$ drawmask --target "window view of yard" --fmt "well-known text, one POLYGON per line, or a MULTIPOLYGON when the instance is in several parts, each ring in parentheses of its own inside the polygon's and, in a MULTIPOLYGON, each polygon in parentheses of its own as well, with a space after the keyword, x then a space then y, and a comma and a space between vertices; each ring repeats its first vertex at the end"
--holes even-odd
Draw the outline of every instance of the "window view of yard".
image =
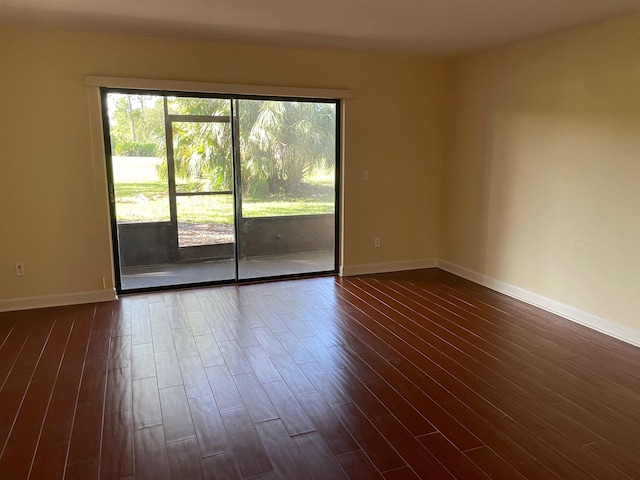
MULTIPOLYGON (((169 221, 169 198, 167 181, 159 178, 157 166, 162 163, 162 159, 150 157, 113 157, 114 182, 116 197, 116 211, 118 222, 146 222, 169 221)), ((334 172, 317 169, 310 174, 300 186, 297 194, 277 193, 272 194, 268 193, 244 194, 243 199, 242 212, 244 217, 316 214, 334 214, 334 172)), ((179 212, 181 221, 195 223, 233 224, 233 197, 229 195, 216 195, 214 196, 186 197, 191 199, 188 205, 183 205, 179 212)))
POLYGON ((124 291, 178 285, 229 281, 334 271, 337 267, 336 244, 336 195, 338 102, 334 100, 310 99, 306 100, 209 96, 205 94, 176 95, 168 92, 148 94, 107 90, 103 96, 108 123, 110 171, 113 190, 112 220, 116 221, 114 251, 119 270, 119 289, 124 291))
MULTIPOLYGON (((107 98, 118 222, 154 222, 170 220, 165 121, 165 101, 171 126, 172 152, 177 192, 195 193, 200 192, 232 191, 234 186, 231 147, 232 143, 230 122, 231 100, 222 98, 165 97, 157 95, 141 95, 110 93, 107 98)), ((327 103, 261 100, 239 100, 238 105, 242 200, 242 216, 246 218, 291 215, 333 214, 335 205, 335 104, 327 103)), ((177 197, 179 222, 198 224, 202 223, 233 224, 233 198, 230 194, 177 197)))

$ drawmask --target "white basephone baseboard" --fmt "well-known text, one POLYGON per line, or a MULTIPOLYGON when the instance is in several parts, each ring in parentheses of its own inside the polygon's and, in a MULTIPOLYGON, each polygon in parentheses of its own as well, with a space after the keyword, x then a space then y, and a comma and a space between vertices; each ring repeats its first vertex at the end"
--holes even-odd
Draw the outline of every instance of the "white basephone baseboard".
POLYGON ((631 344, 640 347, 640 331, 608 319, 602 318, 574 307, 530 291, 493 278, 443 260, 438 260, 437 264, 438 268, 519 300, 537 307, 610 336, 631 344))
POLYGON ((0 312, 7 311, 22 310, 51 307, 89 303, 111 301, 117 298, 115 290, 111 289, 100 290, 72 293, 70 294, 48 295, 44 296, 18 298, 3 300, 0 299, 0 312))
MULTIPOLYGON (((545 310, 577 323, 636 346, 640 346, 640 331, 614 321, 600 317, 555 300, 446 261, 431 258, 416 260, 355 265, 340 268, 340 276, 350 276, 438 267, 443 270, 545 310)), ((0 312, 99 302, 111 301, 118 298, 114 289, 106 289, 66 294, 41 296, 0 300, 0 312)))
POLYGON ((364 264, 342 267, 340 269, 340 276, 346 276, 363 275, 367 274, 382 273, 429 268, 433 268, 437 266, 437 259, 420 259, 418 260, 364 264))

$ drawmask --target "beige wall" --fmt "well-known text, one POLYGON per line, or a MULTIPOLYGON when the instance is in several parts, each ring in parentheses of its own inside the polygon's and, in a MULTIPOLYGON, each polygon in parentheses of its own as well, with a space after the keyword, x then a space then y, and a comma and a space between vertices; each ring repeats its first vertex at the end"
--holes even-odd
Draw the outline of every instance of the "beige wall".
POLYGON ((0 303, 15 299, 98 291, 112 287, 108 220, 103 163, 93 164, 87 93, 82 81, 85 75, 116 76, 230 83, 354 89, 357 98, 346 101, 345 176, 345 229, 344 264, 348 266, 436 257, 443 139, 442 113, 445 84, 445 62, 422 57, 333 53, 100 35, 66 33, 4 27, 0 31, 0 303), (15 277, 13 264, 25 261, 27 276, 15 277), (373 249, 373 236, 382 236, 383 248, 373 249), (369 170, 371 181, 362 182, 362 170, 369 170))
POLYGON ((356 98, 346 102, 345 173, 345 267, 392 262, 409 262, 435 257, 640 331, 640 302, 640 56, 640 14, 448 61, 421 57, 355 54, 281 49, 5 28, 0 31, 0 301, 101 290, 104 276, 107 290, 112 288, 104 166, 93 161, 84 75, 94 75, 346 89, 355 90, 356 98), (28 275, 19 278, 14 275, 14 262, 25 261, 28 275), (383 248, 373 248, 373 236, 382 236, 383 248), (370 171, 371 181, 362 181, 362 170, 370 171))
POLYGON ((458 265, 640 331, 640 14, 458 59, 453 64, 455 107, 452 151, 444 172, 443 193, 441 258, 458 265))

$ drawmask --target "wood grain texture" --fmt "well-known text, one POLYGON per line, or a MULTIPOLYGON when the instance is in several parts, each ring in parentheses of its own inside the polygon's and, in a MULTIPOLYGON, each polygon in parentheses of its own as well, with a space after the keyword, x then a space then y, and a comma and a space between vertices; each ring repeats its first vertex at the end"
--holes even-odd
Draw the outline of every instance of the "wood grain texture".
POLYGON ((283 479, 519 479, 640 479, 640 350, 437 269, 345 278, 331 277, 131 295, 112 302, 0 314, 0 478, 23 479, 283 479))

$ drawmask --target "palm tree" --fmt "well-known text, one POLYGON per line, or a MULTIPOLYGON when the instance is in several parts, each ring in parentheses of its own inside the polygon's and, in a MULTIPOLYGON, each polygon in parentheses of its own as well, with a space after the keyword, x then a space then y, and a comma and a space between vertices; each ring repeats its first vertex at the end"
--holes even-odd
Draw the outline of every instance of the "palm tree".
MULTIPOLYGON (((333 103, 263 100, 238 100, 238 106, 242 188, 244 193, 295 194, 312 170, 319 167, 331 168, 335 166, 335 107, 333 103)), ((176 175, 185 180, 196 181, 215 189, 231 189, 232 181, 231 132, 229 123, 191 122, 173 123, 174 153, 176 175)), ((224 99, 189 98, 169 99, 169 112, 185 115, 205 115, 230 116, 230 100, 224 99)))
MULTIPOLYGON (((172 122, 174 165, 176 176, 184 180, 190 181, 189 190, 232 190, 233 186, 232 165, 231 131, 230 122, 190 122, 172 122)), ((206 98, 184 98, 179 97, 168 99, 168 109, 170 114, 230 117, 230 100, 226 99, 206 98)))
POLYGON ((305 178, 314 169, 319 167, 332 168, 335 164, 335 105, 330 103, 259 100, 240 100, 240 112, 241 154, 243 162, 247 163, 248 174, 254 178, 259 171, 258 180, 266 181, 269 193, 273 194, 281 192, 295 194, 305 178))

